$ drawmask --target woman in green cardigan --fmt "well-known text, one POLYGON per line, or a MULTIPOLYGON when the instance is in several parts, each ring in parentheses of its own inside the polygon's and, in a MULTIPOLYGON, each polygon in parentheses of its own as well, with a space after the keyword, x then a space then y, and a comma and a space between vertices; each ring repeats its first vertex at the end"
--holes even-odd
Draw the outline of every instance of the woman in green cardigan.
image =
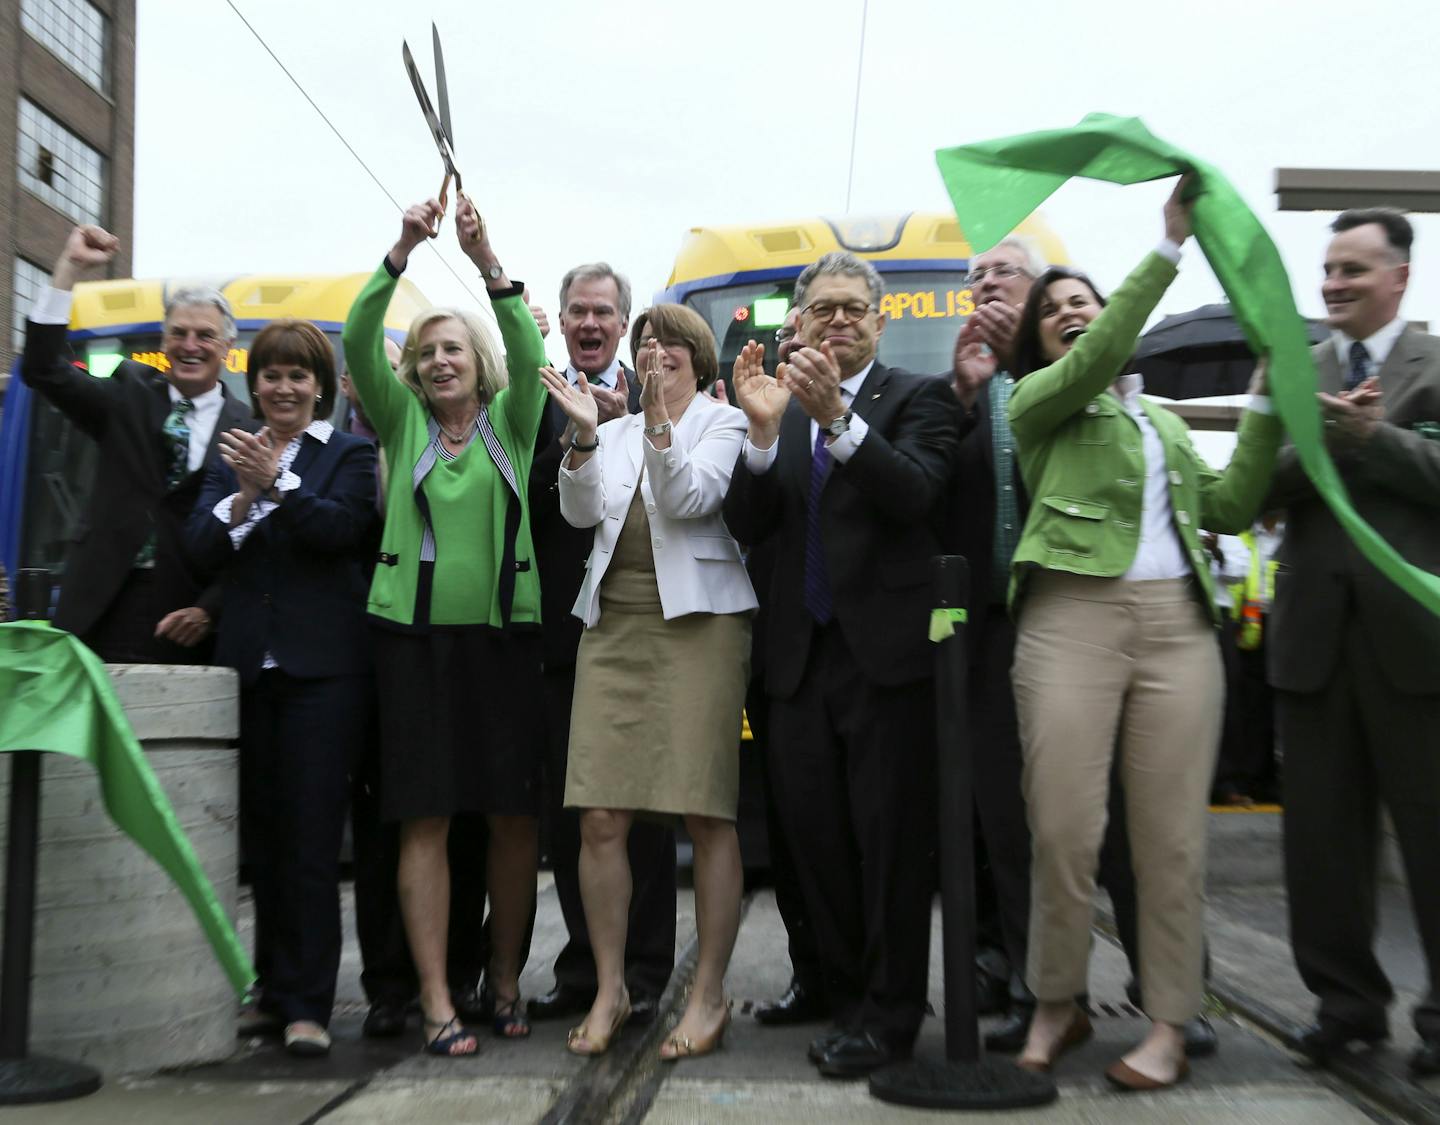
POLYGON ((1186 1077, 1182 1024, 1198 1014, 1202 997, 1202 923, 1206 836, 1206 800, 1217 749, 1224 690, 1212 583, 1198 531, 1235 532, 1251 525, 1265 494, 1282 431, 1265 397, 1253 396, 1228 469, 1217 474, 1200 459, 1179 417, 1144 399, 1128 364, 1143 325, 1176 274, 1181 244, 1190 234, 1190 206, 1181 199, 1182 181, 1165 206, 1165 239, 1122 284, 1107 307, 1083 274, 1052 268, 1035 281, 1017 331, 1017 381, 1008 407, 1020 468, 1031 503, 1012 571, 1012 607, 1018 621, 1013 676, 1024 758, 1024 786, 1033 841, 1032 906, 1027 979, 1039 1003, 1019 1065, 1045 1071, 1064 1050, 1090 1037, 1090 1023, 1074 998, 1086 991, 1095 867, 1103 830, 1112 756, 1119 755, 1138 891, 1140 983, 1151 1030, 1144 1040, 1105 1073, 1122 1090, 1161 1089, 1186 1077))
POLYGON ((446 977, 449 880, 446 844, 451 816, 463 812, 486 813, 490 839, 487 858, 493 950, 485 981, 495 1007, 494 1032, 507 1038, 528 1034, 518 987, 523 943, 533 909, 537 860, 538 765, 541 760, 540 604, 526 499, 533 448, 546 397, 538 372, 545 359, 542 338, 517 285, 509 280, 469 199, 460 197, 455 215, 461 249, 482 273, 505 346, 504 361, 487 327, 472 312, 434 308, 416 318, 406 339, 396 380, 385 355, 383 318, 411 250, 436 233, 443 211, 434 199, 407 209, 399 238, 353 306, 342 336, 351 377, 388 458, 386 520, 368 605, 374 638, 380 712, 382 818, 400 822, 399 896, 409 944, 419 978, 427 1051, 441 1055, 473 1054, 479 1043, 456 1017, 446 977))

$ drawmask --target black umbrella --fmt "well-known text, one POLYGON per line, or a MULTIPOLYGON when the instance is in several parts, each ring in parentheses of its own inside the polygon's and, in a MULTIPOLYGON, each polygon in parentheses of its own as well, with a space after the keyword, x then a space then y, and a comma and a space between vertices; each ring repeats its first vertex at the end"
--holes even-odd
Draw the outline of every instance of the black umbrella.
MULTIPOLYGON (((1167 317, 1140 338, 1134 367, 1144 375, 1146 393, 1177 399, 1244 393, 1253 372, 1255 360, 1228 303, 1216 303, 1167 317)), ((1310 341, 1316 344, 1325 338, 1328 330, 1319 322, 1308 322, 1310 341)))

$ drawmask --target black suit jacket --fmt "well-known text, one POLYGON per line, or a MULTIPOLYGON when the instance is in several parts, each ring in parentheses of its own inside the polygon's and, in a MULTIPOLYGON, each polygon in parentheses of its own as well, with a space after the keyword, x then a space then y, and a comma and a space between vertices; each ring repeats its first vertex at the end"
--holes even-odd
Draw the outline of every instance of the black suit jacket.
MULTIPOLYGON (((569 448, 559 444, 567 424, 566 415, 553 400, 548 402, 539 428, 528 485, 530 526, 541 586, 541 604, 544 665, 547 671, 573 668, 584 623, 571 612, 584 579, 585 565, 593 544, 594 528, 575 529, 561 515, 559 497, 559 467, 569 448)), ((621 365, 629 393, 629 412, 633 414, 640 410, 640 387, 634 371, 621 365)))
MULTIPOLYGON (((932 675, 934 655, 926 634, 933 601, 931 558, 954 548, 954 535, 947 530, 951 479, 962 423, 960 409, 947 383, 929 376, 919 376, 875 364, 853 401, 853 410, 865 419, 870 429, 855 455, 846 464, 834 463, 821 493, 821 533, 837 622, 863 675, 881 685, 900 685, 932 675)), ((809 419, 793 401, 781 422, 777 459, 766 474, 752 475, 741 453, 723 511, 734 537, 752 547, 776 537, 774 570, 767 598, 766 687, 770 695, 785 699, 797 689, 808 659, 814 623, 803 603, 806 520, 812 453, 809 419)))
MULTIPOLYGON (((1277 461, 1267 507, 1287 508, 1285 533, 1278 555, 1275 599, 1266 643, 1270 682, 1277 688, 1298 693, 1323 690, 1333 674, 1352 615, 1369 637, 1378 669, 1399 692, 1428 696, 1440 692, 1440 616, 1427 612, 1363 558, 1312 486, 1292 448, 1286 447, 1277 461)), ((1385 418, 1361 454, 1337 457, 1337 465, 1357 512, 1411 564, 1440 575, 1440 337, 1409 330, 1401 335, 1378 372, 1385 418)), ((1343 387, 1343 374, 1332 343, 1328 339, 1315 347, 1319 390, 1335 393, 1343 387)))
MULTIPOLYGON (((958 552, 967 559, 969 569, 968 624, 967 633, 972 659, 977 655, 985 615, 993 611, 1006 612, 1004 604, 995 602, 990 589, 994 580, 994 531, 996 515, 996 489, 991 410, 988 389, 982 389, 971 411, 966 413, 964 424, 967 429, 959 444, 952 494, 952 525, 956 530, 958 552)), ((1028 498, 1020 478, 1017 459, 1014 465, 1012 485, 1016 493, 1018 515, 1022 525, 1028 510, 1028 498)))
MULTIPOLYGON (((171 410, 167 381, 154 367, 126 360, 106 379, 96 378, 73 365, 66 325, 28 323, 20 377, 100 445, 99 469, 77 544, 68 558, 54 624, 83 637, 97 624, 129 576, 136 556, 153 528, 157 538, 155 584, 161 598, 160 614, 199 604, 215 619, 219 613, 219 586, 208 586, 184 550, 183 531, 204 479, 204 467, 186 476, 174 489, 167 487, 167 456, 160 429, 171 410)), ((207 462, 214 457, 215 443, 221 431, 237 427, 256 429, 250 409, 227 395, 207 452, 207 462)))
POLYGON ((301 487, 285 496, 280 506, 255 527, 237 551, 213 510, 218 501, 238 491, 236 475, 218 458, 213 460, 187 527, 187 543, 197 564, 221 576, 223 604, 214 657, 215 664, 236 668, 247 687, 258 678, 266 651, 290 675, 305 678, 363 674, 371 668, 365 611, 368 586, 364 569, 378 515, 375 505, 376 449, 367 439, 335 431, 326 444, 307 434, 290 470, 301 479, 301 487))

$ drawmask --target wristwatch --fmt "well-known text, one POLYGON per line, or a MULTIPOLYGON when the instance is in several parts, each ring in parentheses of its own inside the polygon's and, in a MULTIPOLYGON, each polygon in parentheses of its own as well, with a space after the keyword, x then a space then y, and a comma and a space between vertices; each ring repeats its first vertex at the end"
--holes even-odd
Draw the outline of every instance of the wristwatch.
POLYGON ((672 427, 672 423, 668 420, 657 425, 644 427, 644 434, 651 437, 659 437, 671 431, 672 427))
POLYGON ((825 433, 832 437, 837 438, 847 432, 850 428, 853 411, 846 411, 845 413, 819 428, 825 433))
POLYGON ((504 272, 502 265, 496 264, 487 268, 482 271, 482 275, 490 281, 498 281, 504 272))

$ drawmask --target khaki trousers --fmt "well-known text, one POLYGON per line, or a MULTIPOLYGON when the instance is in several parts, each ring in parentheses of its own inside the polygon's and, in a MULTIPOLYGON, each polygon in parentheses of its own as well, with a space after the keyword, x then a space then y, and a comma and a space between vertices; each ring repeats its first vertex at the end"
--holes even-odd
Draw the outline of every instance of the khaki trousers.
POLYGON ((1145 1011, 1154 1019, 1179 1025, 1197 1014, 1202 1003, 1203 921, 1208 792, 1217 754, 1225 689, 1217 637, 1191 579, 1135 582, 1042 571, 1030 579, 1020 613, 1013 678, 1024 758, 1023 783, 1033 844, 1032 892, 1027 981, 1039 1001, 1062 1002, 1086 991, 1097 858, 1104 830, 1112 755, 1118 753, 1137 885, 1140 975, 1145 1011))

